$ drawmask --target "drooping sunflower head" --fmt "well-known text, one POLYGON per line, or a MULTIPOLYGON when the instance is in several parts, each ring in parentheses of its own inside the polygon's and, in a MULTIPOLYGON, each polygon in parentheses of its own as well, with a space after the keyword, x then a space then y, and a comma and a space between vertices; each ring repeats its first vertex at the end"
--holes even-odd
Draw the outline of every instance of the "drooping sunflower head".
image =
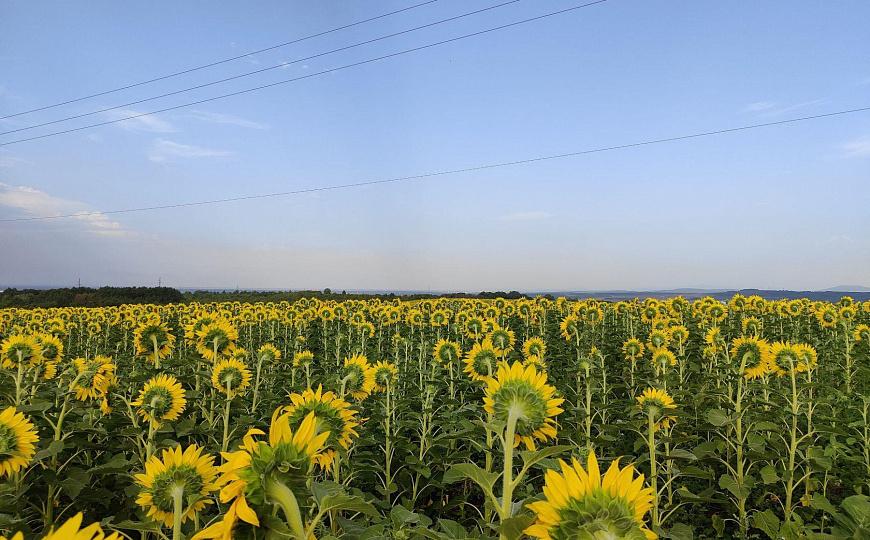
POLYGON ((493 416, 496 421, 505 423, 516 422, 514 446, 524 443, 527 449, 535 450, 535 440, 544 441, 556 438, 557 430, 555 417, 563 411, 559 407, 565 400, 555 397, 555 388, 547 384, 546 374, 537 371, 534 365, 525 365, 516 361, 511 367, 504 363, 500 364, 496 376, 488 380, 484 400, 484 409, 493 416))
POLYGON ((238 333, 234 326, 226 319, 215 319, 210 323, 202 326, 196 333, 196 346, 199 353, 205 358, 209 360, 215 361, 221 356, 228 354, 232 346, 238 338, 238 333))
POLYGON ((541 337, 533 337, 526 340, 523 344, 523 356, 527 359, 532 356, 535 356, 542 360, 546 352, 546 345, 541 337))
POLYGON ((39 334, 35 336, 39 343, 42 349, 41 358, 47 362, 60 362, 63 358, 63 351, 64 347, 62 341, 54 335, 50 334, 39 334))
POLYGON ((526 358, 522 363, 526 366, 534 366, 537 371, 541 373, 546 373, 547 369, 546 363, 542 358, 535 355, 531 355, 526 358))
POLYGON ((468 374, 471 379, 475 381, 486 381, 496 371, 498 360, 497 354, 492 344, 489 340, 486 339, 479 343, 476 343, 466 355, 464 361, 465 365, 464 372, 468 374))
POLYGON ((677 359, 673 352, 663 347, 651 350, 651 364, 656 370, 666 371, 677 363, 677 359))
POLYGON ((748 379, 755 379, 764 376, 767 372, 768 366, 766 362, 766 357, 769 345, 766 341, 754 335, 748 337, 744 335, 732 341, 731 354, 736 364, 744 366, 744 376, 748 379))
POLYGON ((678 344, 683 345, 685 344, 689 337, 689 331, 685 326, 681 325, 677 325, 669 328, 670 335, 670 339, 678 344))
POLYGON ((782 376, 787 374, 796 369, 800 361, 798 354, 798 350, 788 342, 782 342, 780 341, 772 344, 769 348, 766 360, 768 367, 768 371, 777 374, 777 376, 782 376))
POLYGON ((354 355, 345 359, 343 370, 340 373, 340 384, 344 388, 346 393, 360 400, 364 399, 371 393, 375 386, 374 373, 367 361, 367 357, 360 355, 354 355))
POLYGON ((503 328, 497 327, 492 330, 488 337, 491 342, 498 353, 502 355, 513 350, 515 336, 513 331, 503 328))
POLYGON ((162 374, 150 379, 141 391, 136 401, 130 404, 138 408, 138 414, 148 422, 154 422, 156 426, 160 426, 165 421, 175 421, 184 410, 186 403, 185 393, 181 385, 173 376, 162 374))
POLYGON ((649 333, 647 341, 647 346, 651 349, 656 349, 661 348, 667 346, 670 342, 671 338, 669 332, 663 329, 661 330, 654 330, 649 333))
POLYGON ((855 318, 857 313, 854 307, 850 305, 840 307, 838 311, 839 321, 851 322, 855 318))
POLYGON ((797 373, 803 373, 811 371, 818 366, 818 355, 815 348, 807 344, 796 344, 794 348, 797 354, 799 361, 797 367, 795 368, 797 373))
POLYGON ((433 356, 440 364, 448 364, 456 362, 461 357, 461 351, 459 345, 454 342, 443 339, 434 344, 433 356))
POLYGON ((822 327, 827 328, 832 328, 836 326, 838 319, 838 310, 832 305, 826 305, 821 309, 816 311, 815 316, 822 327))
POLYGON ((751 335, 760 336, 763 328, 763 324, 759 318, 753 317, 748 317, 743 320, 742 325, 743 333, 747 335, 751 335))
POLYGON ((526 505, 535 515, 535 522, 523 531, 530 536, 545 540, 596 539, 652 540, 658 537, 644 525, 644 515, 651 509, 654 496, 651 488, 644 488, 644 475, 635 476, 634 467, 630 465, 620 469, 618 459, 614 461, 602 478, 595 454, 591 451, 585 468, 575 459, 569 464, 560 459, 561 473, 551 469, 545 475, 544 500, 526 505))
POLYGON ((215 388, 226 395, 231 398, 240 393, 249 385, 252 378, 251 372, 247 367, 245 363, 240 361, 235 358, 228 358, 217 362, 213 367, 212 376, 212 383, 215 388))
POLYGON ((311 364, 314 360, 314 356, 312 352, 308 350, 302 350, 304 351, 297 352, 294 356, 294 361, 293 365, 298 366, 302 365, 303 366, 311 364))
POLYGON ((168 327, 157 317, 150 317, 134 331, 134 342, 136 349, 136 354, 143 357, 148 360, 154 362, 156 354, 157 359, 163 359, 170 355, 174 346, 176 338, 169 331, 168 327))
POLYGON ((10 475, 20 470, 29 464, 35 453, 35 444, 38 440, 38 435, 33 423, 22 413, 17 411, 14 407, 7 407, 0 415, 0 478, 10 475))
POLYGON ((725 339, 721 331, 721 327, 710 327, 705 334, 705 341, 708 345, 717 349, 717 350, 721 350, 725 348, 725 339))
POLYGON ((673 398, 664 390, 648 387, 637 399, 639 409, 651 417, 655 424, 655 429, 666 428, 675 420, 675 416, 667 416, 666 410, 676 408, 673 398))
POLYGON ((476 339, 483 334, 484 326, 484 321, 480 318, 475 316, 473 317, 469 317, 465 322, 465 328, 466 334, 469 338, 476 339))
POLYGON ((644 354, 645 348, 642 342, 635 338, 631 338, 625 342, 622 347, 622 351, 626 359, 635 358, 642 356, 644 354))
POLYGON ((379 361, 370 368, 373 374, 374 382, 374 386, 373 391, 380 392, 386 391, 388 386, 392 385, 395 380, 398 373, 397 367, 394 364, 382 361, 379 361))
POLYGON ((180 446, 170 449, 163 450, 161 458, 154 454, 145 465, 145 474, 135 474, 136 482, 141 488, 136 503, 146 510, 149 518, 163 522, 168 527, 173 526, 174 512, 174 494, 180 496, 182 501, 181 521, 185 522, 213 502, 209 495, 218 489, 217 478, 218 471, 214 464, 214 456, 202 453, 202 449, 193 444, 182 451, 180 446))
POLYGON ((76 398, 82 401, 100 398, 105 394, 111 377, 117 368, 112 362, 111 358, 103 356, 97 356, 89 360, 81 358, 77 358, 73 361, 77 371, 77 381, 74 385, 76 392, 76 398))
POLYGON ((269 344, 265 344, 258 349, 258 359, 264 361, 268 364, 270 364, 280 360, 281 356, 281 352, 273 345, 269 344))
POLYGON ((20 334, 9 336, 0 346, 0 358, 2 358, 2 367, 9 368, 17 368, 19 362, 33 364, 38 363, 42 355, 42 346, 35 336, 28 336, 20 334))
POLYGON ((560 323, 560 334, 562 338, 568 341, 572 341, 576 339, 579 334, 579 320, 574 314, 564 317, 560 323))
POLYGON ((288 422, 291 428, 297 430, 301 424, 309 414, 314 414, 316 420, 315 433, 327 432, 330 434, 325 442, 323 451, 315 456, 315 460, 322 468, 329 470, 339 449, 348 449, 354 437, 359 437, 355 428, 359 425, 358 412, 351 408, 350 404, 337 396, 332 392, 323 393, 321 385, 316 391, 309 388, 301 394, 293 394, 289 396, 293 404, 284 408, 284 412, 288 414, 288 422))
POLYGON ((870 345, 870 326, 863 324, 856 326, 854 333, 854 338, 856 342, 863 342, 870 345))

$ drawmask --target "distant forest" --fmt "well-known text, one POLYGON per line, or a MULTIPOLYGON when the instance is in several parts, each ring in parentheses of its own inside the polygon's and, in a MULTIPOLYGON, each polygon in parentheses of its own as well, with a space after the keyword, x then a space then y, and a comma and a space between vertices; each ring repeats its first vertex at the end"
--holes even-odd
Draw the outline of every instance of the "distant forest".
POLYGON ((9 288, 0 293, 0 308, 98 307, 128 304, 159 304, 201 302, 277 302, 284 301, 293 302, 304 297, 309 298, 314 297, 341 301, 351 299, 369 299, 373 298, 390 299, 399 298, 405 300, 442 297, 459 298, 497 298, 516 299, 526 297, 517 291, 482 292, 477 294, 458 293, 441 295, 429 294, 398 295, 394 294, 367 294, 335 293, 328 289, 321 291, 304 290, 296 291, 210 291, 203 290, 184 292, 168 287, 104 287, 98 288, 77 287, 73 288, 41 289, 23 289, 9 288))

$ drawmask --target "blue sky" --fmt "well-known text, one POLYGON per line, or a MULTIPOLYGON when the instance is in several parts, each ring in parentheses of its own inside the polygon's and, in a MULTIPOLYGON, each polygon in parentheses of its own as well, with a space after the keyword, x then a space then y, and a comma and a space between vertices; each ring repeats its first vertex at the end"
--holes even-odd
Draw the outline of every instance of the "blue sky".
MULTIPOLYGON (((162 283, 179 287, 485 290, 529 290, 701 287, 822 288, 845 284, 870 285, 870 112, 738 133, 401 183, 186 209, 0 224, 0 285, 133 285, 162 283)), ((276 192, 437 172, 870 106, 869 3, 860 1, 718 2, 610 0, 603 4, 458 42, 253 93, 65 135, 0 147, 0 219, 109 210, 276 192)), ((317 2, 4 2, 0 8, 0 117, 252 51, 418 3, 321 0, 317 2)), ((440 0, 431 5, 192 74, 0 122, 4 131, 117 105, 300 58, 499 3, 478 1, 440 0)), ((69 122, 0 137, 0 143, 171 106, 324 70, 576 5, 582 2, 528 0, 447 24, 193 92, 69 122)))

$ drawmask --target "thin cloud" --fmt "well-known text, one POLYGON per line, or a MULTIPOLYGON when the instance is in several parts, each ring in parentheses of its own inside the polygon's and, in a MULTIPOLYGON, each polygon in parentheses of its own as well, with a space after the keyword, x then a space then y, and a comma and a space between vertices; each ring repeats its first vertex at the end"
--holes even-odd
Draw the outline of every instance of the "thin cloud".
POLYGON ((29 164, 30 162, 24 159, 11 156, 4 156, 0 155, 0 168, 7 168, 23 164, 29 164))
POLYGON ((22 211, 29 216, 55 216, 69 214, 75 214, 75 219, 85 224, 87 233, 114 236, 128 236, 134 234, 129 231, 125 231, 120 223, 113 221, 107 216, 99 212, 89 212, 82 209, 84 203, 62 199, 48 194, 38 189, 27 186, 13 186, 0 182, 0 206, 14 208, 22 211))
POLYGON ((173 158, 197 158, 218 157, 230 155, 231 152, 188 145, 183 144, 163 139, 156 139, 154 143, 148 152, 148 158, 153 162, 163 162, 173 158))
POLYGON ((122 128, 130 131, 166 133, 178 131, 176 127, 171 123, 153 116, 139 116, 135 118, 130 118, 142 114, 141 112, 128 109, 112 110, 105 113, 111 120, 121 120, 116 124, 122 128))
POLYGON ((773 106, 763 109, 758 109, 754 112, 758 112, 765 116, 777 116, 786 114, 798 110, 827 102, 827 99, 817 99, 809 101, 803 102, 791 105, 785 105, 773 104, 773 106))
POLYGON ((762 101, 758 102, 752 103, 746 106, 744 110, 751 112, 758 112, 768 110, 776 106, 775 102, 762 101))
POLYGON ((543 211, 531 211, 529 212, 525 212, 517 213, 501 216, 497 219, 504 221, 530 221, 546 219, 553 217, 551 213, 543 211))
POLYGON ((191 116, 199 120, 206 122, 218 124, 232 125, 242 127, 256 129, 269 129, 268 125, 244 119, 229 115, 204 111, 192 111, 191 116))
POLYGON ((870 156, 870 136, 850 141, 844 144, 843 148, 848 156, 853 157, 865 157, 870 156))

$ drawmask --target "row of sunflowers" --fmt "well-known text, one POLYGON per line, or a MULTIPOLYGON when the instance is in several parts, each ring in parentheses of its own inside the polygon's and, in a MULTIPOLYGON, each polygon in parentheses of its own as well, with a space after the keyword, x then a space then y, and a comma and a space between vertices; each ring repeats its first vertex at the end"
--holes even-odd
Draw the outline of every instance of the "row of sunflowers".
POLYGON ((736 295, 726 303, 710 298, 610 302, 544 299, 302 300, 293 303, 134 305, 102 308, 0 309, 0 537, 18 540, 37 538, 89 540, 120 539, 340 538, 349 540, 498 538, 503 539, 869 538, 870 529, 870 302, 773 301, 736 295))

